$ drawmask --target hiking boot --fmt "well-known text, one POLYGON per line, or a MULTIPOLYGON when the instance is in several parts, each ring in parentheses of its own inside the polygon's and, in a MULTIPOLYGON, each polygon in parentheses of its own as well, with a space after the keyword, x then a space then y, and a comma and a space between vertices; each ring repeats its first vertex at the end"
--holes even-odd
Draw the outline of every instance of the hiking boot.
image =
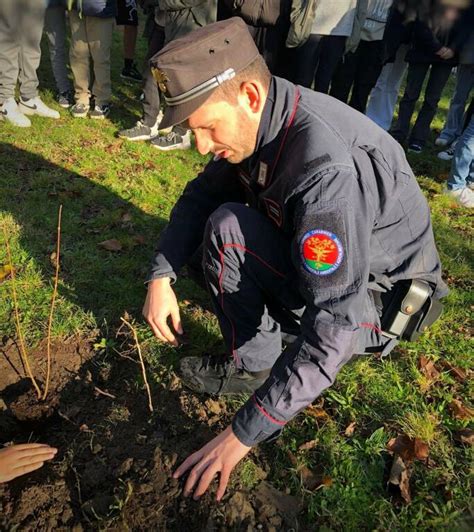
POLYGON ((202 357, 185 357, 180 361, 178 373, 184 385, 193 391, 199 393, 205 393, 213 395, 225 395, 245 393, 252 393, 264 383, 270 374, 271 369, 255 372, 251 372, 241 369, 236 368, 234 361, 227 355, 206 355, 202 357))
POLYGON ((467 187, 451 190, 446 190, 446 194, 455 199, 459 205, 468 208, 474 208, 474 191, 467 187))
POLYGON ((109 114, 110 110, 110 105, 108 104, 103 104, 101 105, 95 105, 93 110, 89 113, 90 118, 95 119, 103 119, 109 114))
POLYGON ((442 160, 447 161, 451 161, 454 156, 454 154, 456 146, 456 142, 453 142, 449 148, 438 153, 437 157, 442 160))
POLYGON ((159 136, 155 138, 151 141, 151 145, 155 148, 164 151, 178 150, 179 149, 183 150, 191 148, 191 131, 186 129, 176 126, 165 136, 159 136))
POLYGON ((90 108, 90 106, 82 103, 77 103, 71 107, 71 115, 75 118, 81 118, 86 117, 89 112, 90 108))
POLYGON ((15 99, 12 97, 3 102, 0 106, 0 119, 5 120, 18 127, 31 127, 31 121, 21 112, 17 103, 15 99))
POLYGON ((21 112, 25 115, 35 115, 59 120, 60 116, 59 112, 49 107, 37 96, 37 97, 26 100, 21 97, 18 106, 21 112))
POLYGON ((69 108, 73 105, 74 101, 72 93, 69 91, 64 91, 66 92, 58 93, 56 99, 56 100, 60 106, 61 107, 65 109, 69 108))
POLYGON ((131 81, 136 82, 142 82, 143 78, 141 74, 134 63, 132 63, 132 64, 129 68, 125 67, 123 69, 120 75, 121 78, 131 81))

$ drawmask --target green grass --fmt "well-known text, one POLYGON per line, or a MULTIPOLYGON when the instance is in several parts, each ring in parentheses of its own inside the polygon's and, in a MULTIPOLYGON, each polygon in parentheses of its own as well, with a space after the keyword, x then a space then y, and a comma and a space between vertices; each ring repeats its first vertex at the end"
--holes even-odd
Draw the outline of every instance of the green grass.
MULTIPOLYGON (((455 442, 454 433, 468 423, 454 418, 448 407, 453 397, 469 403, 469 382, 459 382, 440 365, 441 377, 431 385, 417 367, 421 354, 436 362, 444 360, 467 371, 470 367, 473 349, 469 331, 472 306, 472 215, 441 194, 449 166, 437 159, 432 148, 422 155, 410 159, 431 207, 437 244, 451 291, 445 302, 445 316, 418 342, 400 346, 395 355, 384 361, 365 357, 343 369, 335 386, 326 393, 324 407, 330 415, 320 421, 302 413, 285 431, 278 446, 262 446, 272 465, 268 480, 305 498, 308 519, 320 530, 419 530, 438 529, 459 530, 468 528, 470 449, 455 442), (385 448, 389 439, 402 432, 430 443, 430 462, 415 464, 412 476, 412 504, 402 506, 389 496, 386 485, 391 458, 385 448), (300 475, 288 455, 296 453, 307 467, 322 470, 333 482, 311 493, 302 487, 300 475), (297 447, 311 439, 318 439, 317 445, 300 456, 297 447), (348 438, 343 432, 352 421, 356 421, 355 433, 348 438)), ((102 122, 72 119, 62 110, 59 122, 33 117, 33 128, 23 131, 0 122, 0 221, 9 235, 16 270, 20 313, 27 344, 32 347, 45 335, 54 271, 50 256, 55 247, 56 219, 59 205, 63 203, 62 255, 58 303, 53 324, 53 336, 63 338, 78 333, 85 335, 98 328, 97 350, 113 348, 120 317, 127 310, 139 323, 139 333, 156 382, 164 378, 179 354, 171 348, 158 344, 140 317, 146 289, 143 284, 156 241, 181 190, 207 161, 194 151, 162 154, 145 143, 127 144, 113 136, 118 129, 133 124, 140 114, 139 87, 120 82, 120 35, 114 40, 113 83, 115 94, 110 118, 102 122), (97 247, 100 242, 112 238, 121 240, 123 251, 113 253, 97 247)), ((185 278, 177 283, 185 327, 192 341, 186 352, 197 354, 217 348, 222 340, 214 317, 201 307, 207 296, 185 278)), ((11 282, 0 283, 0 337, 15 337, 10 291, 11 282)), ((40 72, 45 102, 52 103, 51 72, 45 55, 40 72)), ((252 462, 246 462, 241 471, 241 484, 250 488, 257 482, 252 462)), ((432 127, 441 129, 453 86, 452 79, 432 127)), ((6 262, 4 245, 0 249, 0 265, 6 262)), ((234 401, 229 408, 237 408, 240 400, 234 401)))

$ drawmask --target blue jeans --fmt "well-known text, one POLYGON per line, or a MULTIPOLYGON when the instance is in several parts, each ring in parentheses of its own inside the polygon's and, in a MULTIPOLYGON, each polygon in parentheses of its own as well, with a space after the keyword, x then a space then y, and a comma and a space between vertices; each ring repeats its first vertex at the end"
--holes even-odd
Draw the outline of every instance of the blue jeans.
POLYGON ((474 65, 459 65, 457 71, 457 79, 455 91, 451 101, 447 118, 443 129, 439 137, 449 142, 456 140, 462 133, 465 107, 471 90, 474 86, 474 65))
POLYGON ((470 183, 474 183, 474 116, 473 114, 468 125, 459 139, 456 145, 454 156, 452 162, 450 177, 447 184, 448 190, 454 190, 466 187, 470 183))

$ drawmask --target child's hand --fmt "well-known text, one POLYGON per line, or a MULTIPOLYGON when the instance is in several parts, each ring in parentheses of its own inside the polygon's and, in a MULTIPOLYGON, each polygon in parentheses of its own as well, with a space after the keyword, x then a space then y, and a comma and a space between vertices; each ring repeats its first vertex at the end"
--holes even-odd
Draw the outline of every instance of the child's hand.
POLYGON ((58 450, 45 444, 31 443, 33 444, 20 444, 0 449, 0 483, 9 481, 19 476, 26 474, 42 467, 45 461, 52 459, 58 450))

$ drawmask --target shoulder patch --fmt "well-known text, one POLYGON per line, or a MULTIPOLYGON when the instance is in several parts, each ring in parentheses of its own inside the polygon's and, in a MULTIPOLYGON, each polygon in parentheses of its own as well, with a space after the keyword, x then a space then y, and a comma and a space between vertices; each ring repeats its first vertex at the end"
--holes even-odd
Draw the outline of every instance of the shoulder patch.
POLYGON ((343 246, 339 238, 332 232, 321 229, 313 229, 305 233, 300 241, 300 253, 304 268, 309 272, 316 275, 323 276, 329 275, 336 271, 341 265, 344 255, 344 251, 343 246))

